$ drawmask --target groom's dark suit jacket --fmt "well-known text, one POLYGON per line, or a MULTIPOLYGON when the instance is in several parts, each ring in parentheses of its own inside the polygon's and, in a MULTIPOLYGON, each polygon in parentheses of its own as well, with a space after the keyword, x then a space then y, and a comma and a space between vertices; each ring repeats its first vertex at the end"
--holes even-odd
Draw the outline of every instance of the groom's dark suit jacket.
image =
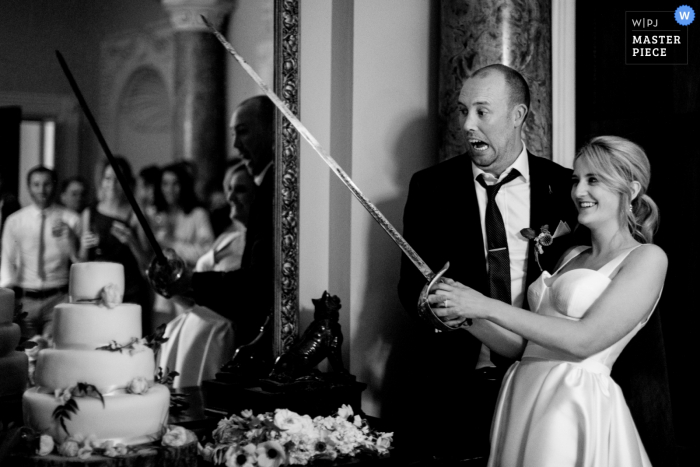
MULTIPOLYGON (((460 282, 488 296, 488 280, 479 209, 472 173, 471 160, 468 155, 461 155, 416 173, 411 181, 404 213, 404 237, 433 271, 438 271, 448 260, 451 265, 445 276, 460 282)), ((467 453, 474 452, 468 448, 473 433, 487 434, 490 426, 474 426, 474 408, 483 408, 483 397, 472 393, 474 371, 482 343, 465 330, 435 333, 427 323, 419 345, 423 346, 422 358, 415 364, 416 376, 425 382, 421 402, 428 403, 418 410, 428 417, 425 422, 435 425, 440 433, 435 442, 442 445, 447 433, 460 434, 467 453)), ((530 225, 517 226, 518 230, 529 227, 539 232, 542 226, 547 225, 553 234, 560 221, 566 221, 570 228, 574 227, 577 214, 571 198, 571 171, 548 160, 528 153, 531 192, 530 225)), ((403 255, 398 289, 401 302, 408 312, 415 315, 419 294, 426 281, 414 265, 403 255)), ((540 257, 541 266, 551 269, 569 244, 562 240, 571 235, 555 240, 540 257)), ((526 280, 527 287, 542 273, 534 256, 534 243, 530 242, 526 280)))
MULTIPOLYGON (((404 213, 404 237, 433 271, 437 271, 449 260, 450 267, 445 275, 487 295, 488 282, 479 211, 472 175, 471 160, 467 155, 462 155, 416 173, 411 181, 404 213)), ((481 345, 480 341, 464 330, 435 333, 429 324, 420 322, 424 330, 422 337, 422 358, 415 362, 416 390, 423 393, 407 402, 417 415, 429 417, 424 421, 434 425, 439 450, 445 447, 446 434, 451 430, 461 435, 462 443, 468 446, 471 433, 488 432, 489 426, 477 427, 471 425, 474 412, 483 402, 472 397, 473 376, 481 345)), ((645 447, 654 465, 673 465, 674 439, 663 342, 658 309, 647 325, 629 344, 614 367, 612 376, 622 388, 645 447)), ((531 217, 529 226, 537 231, 546 224, 553 234, 560 220, 565 221, 574 230, 578 213, 571 199, 571 171, 548 160, 528 154, 531 185, 531 217)), ((426 281, 404 254, 402 258, 399 297, 405 309, 415 316, 418 296, 426 281)), ((539 258, 543 268, 552 272, 559 258, 569 246, 590 242, 588 230, 580 227, 575 233, 556 239, 539 258)), ((542 272, 535 261, 534 246, 530 241, 527 267, 526 286, 530 285, 542 272)))

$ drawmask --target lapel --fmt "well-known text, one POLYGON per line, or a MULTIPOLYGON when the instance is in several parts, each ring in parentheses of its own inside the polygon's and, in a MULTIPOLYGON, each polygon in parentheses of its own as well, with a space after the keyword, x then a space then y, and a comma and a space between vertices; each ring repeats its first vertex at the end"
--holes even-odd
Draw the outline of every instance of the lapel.
MULTIPOLYGON (((553 195, 548 173, 540 162, 537 157, 528 152, 528 156, 530 171, 530 194, 531 198, 530 203, 530 227, 539 233, 542 226, 548 225, 552 234, 558 225, 550 225, 558 220, 552 218, 552 203, 551 196, 553 195)), ((535 256, 534 242, 530 241, 528 249, 528 260, 526 276, 526 287, 530 285, 542 272, 536 261, 535 256)))

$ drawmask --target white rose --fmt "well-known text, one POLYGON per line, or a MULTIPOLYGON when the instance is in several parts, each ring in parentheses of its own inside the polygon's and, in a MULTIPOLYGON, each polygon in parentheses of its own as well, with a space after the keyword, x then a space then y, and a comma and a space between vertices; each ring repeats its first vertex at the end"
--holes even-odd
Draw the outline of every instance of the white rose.
POLYGON ((352 417, 354 414, 352 407, 348 405, 345 404, 344 403, 338 411, 338 415, 340 418, 347 419, 348 417, 352 417))
POLYGON ((100 299, 102 303, 108 308, 113 308, 117 305, 121 304, 123 300, 123 292, 114 284, 110 283, 104 287, 100 292, 100 299))
POLYGON ((376 442, 376 446, 379 453, 383 454, 387 452, 391 446, 393 436, 393 432, 391 433, 381 433, 376 442))
POLYGON ((68 457, 73 457, 77 456, 79 449, 80 449, 78 441, 72 438, 67 438, 58 448, 58 452, 61 456, 68 457))
POLYGON ((172 426, 165 434, 162 439, 162 445, 167 446, 179 447, 187 443, 188 439, 188 435, 186 429, 180 426, 172 426))
POLYGON ((39 448, 37 450, 37 454, 40 456, 45 456, 49 454, 53 451, 54 447, 54 441, 52 437, 44 434, 40 436, 39 444, 39 448))
POLYGON ((80 459, 86 459, 90 457, 92 453, 93 449, 90 445, 83 445, 83 447, 79 448, 77 455, 80 459))
POLYGON ((130 382, 127 388, 127 392, 134 394, 143 394, 148 391, 149 387, 148 381, 143 377, 136 377, 130 382))
POLYGON ((279 427, 282 430, 291 433, 300 433, 304 428, 301 416, 287 409, 277 409, 275 412, 274 421, 275 425, 279 427))

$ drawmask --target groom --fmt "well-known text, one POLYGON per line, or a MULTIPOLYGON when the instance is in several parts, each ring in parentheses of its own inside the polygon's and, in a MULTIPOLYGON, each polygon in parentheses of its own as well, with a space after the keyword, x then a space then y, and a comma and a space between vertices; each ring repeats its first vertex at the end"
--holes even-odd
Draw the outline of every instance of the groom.
MULTIPOLYGON (((530 98, 528 85, 520 73, 504 65, 490 65, 477 71, 464 82, 459 97, 460 122, 468 145, 466 153, 419 172, 412 177, 404 213, 404 237, 433 270, 437 271, 449 260, 450 268, 445 275, 491 297, 498 298, 515 306, 527 308, 526 289, 542 272, 536 259, 534 242, 520 235, 523 228, 533 228, 538 235, 546 225, 552 234, 568 233, 575 224, 577 213, 570 196, 571 171, 529 152, 522 139, 523 125, 529 111, 530 98)), ((428 404, 420 410, 429 418, 428 423, 436 437, 426 443, 435 447, 431 455, 460 458, 488 455, 490 425, 502 377, 511 361, 490 351, 469 328, 465 330, 436 333, 429 329, 423 342, 425 369, 417 369, 417 376, 427 376, 429 388, 419 397, 428 404)), ((427 281, 404 255, 398 289, 401 302, 408 312, 415 314, 419 293, 427 281)), ((539 264, 550 271, 567 246, 570 235, 557 239, 539 255, 539 264)))

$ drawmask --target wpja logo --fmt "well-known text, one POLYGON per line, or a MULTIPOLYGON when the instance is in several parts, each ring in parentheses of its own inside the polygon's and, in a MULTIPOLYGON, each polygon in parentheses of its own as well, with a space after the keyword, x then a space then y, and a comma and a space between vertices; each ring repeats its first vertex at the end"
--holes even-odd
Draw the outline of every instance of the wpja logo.
POLYGON ((672 11, 625 11, 625 63, 629 65, 688 65, 688 26, 694 21, 695 15, 694 10, 685 4, 672 11))

